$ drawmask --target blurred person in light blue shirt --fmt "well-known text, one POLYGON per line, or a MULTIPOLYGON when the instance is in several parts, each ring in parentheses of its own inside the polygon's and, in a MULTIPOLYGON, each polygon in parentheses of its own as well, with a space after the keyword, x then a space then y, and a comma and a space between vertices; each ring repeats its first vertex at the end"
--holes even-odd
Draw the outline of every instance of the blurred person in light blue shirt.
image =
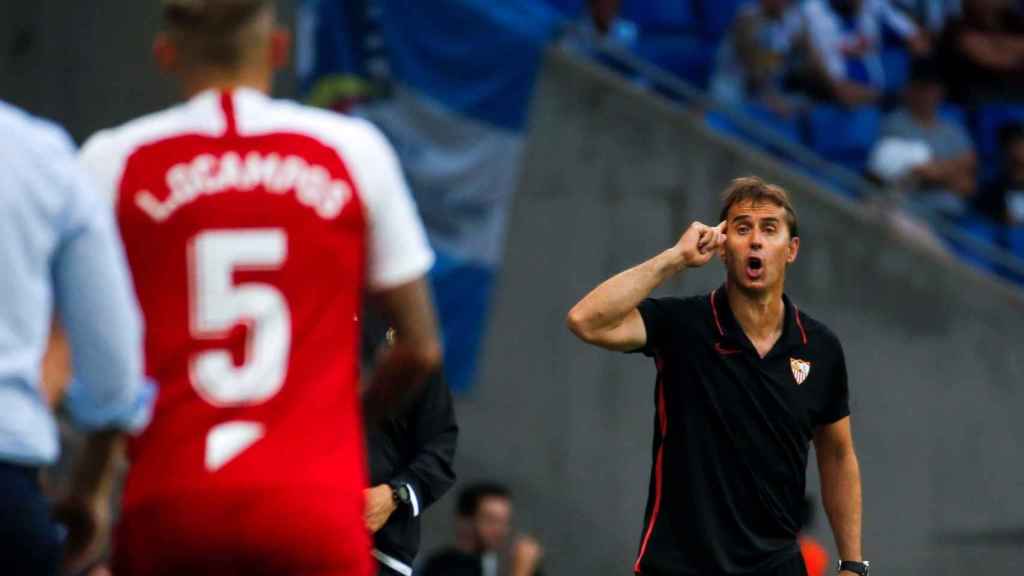
POLYGON ((0 101, 0 243, 0 538, 0 556, 5 574, 57 574, 65 544, 59 527, 53 522, 39 484, 39 469, 55 462, 59 454, 58 425, 41 383, 41 366, 55 314, 60 320, 70 345, 75 376, 62 399, 71 421, 90 434, 85 449, 107 455, 89 470, 76 470, 67 507, 80 510, 79 521, 68 536, 68 553, 74 555, 76 546, 94 547, 104 528, 106 497, 119 435, 112 431, 136 431, 147 423, 154 390, 143 378, 142 324, 113 214, 78 169, 73 143, 64 131, 0 101), (89 533, 84 536, 75 532, 79 527, 89 533))
POLYGON ((752 103, 761 105, 782 116, 790 116, 804 106, 806 98, 795 90, 802 76, 807 76, 819 63, 813 59, 806 23, 797 2, 790 0, 761 0, 743 5, 739 10, 730 30, 719 47, 715 69, 709 89, 716 100, 736 106, 752 103))

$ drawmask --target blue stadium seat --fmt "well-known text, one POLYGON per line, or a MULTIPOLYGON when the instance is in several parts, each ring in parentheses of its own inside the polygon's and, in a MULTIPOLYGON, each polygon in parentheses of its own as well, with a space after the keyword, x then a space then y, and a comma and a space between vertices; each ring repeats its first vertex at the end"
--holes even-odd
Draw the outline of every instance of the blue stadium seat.
POLYGON ((794 160, 790 162, 789 167, 799 173, 812 180, 823 188, 834 192, 838 195, 847 198, 855 200, 862 198, 866 192, 859 187, 859 183, 851 182, 838 176, 837 174, 822 169, 816 166, 811 166, 803 162, 794 160))
POLYGON ((639 56, 697 86, 706 89, 711 73, 716 51, 716 47, 697 34, 652 34, 641 31, 634 49, 639 56))
POLYGON ((858 172, 863 171, 870 149, 878 139, 881 120, 880 108, 868 106, 850 109, 834 105, 815 105, 807 115, 808 144, 822 156, 858 172))
POLYGON ((701 33, 706 37, 716 41, 722 37, 732 24, 740 7, 753 0, 696 0, 695 10, 701 33))
POLYGON ((1007 228, 1006 235, 1009 247, 1012 252, 1020 258, 1024 260, 1024 225, 1019 225, 1017 226, 1011 226, 1007 228))
POLYGON ((1024 105, 1002 104, 987 104, 979 107, 975 114, 975 126, 974 135, 979 154, 985 160, 995 160, 998 155, 998 132, 1003 125, 1011 121, 1024 122, 1024 105))
POLYGON ((696 0, 622 0, 619 17, 635 22, 643 32, 674 31, 696 31, 697 23, 695 16, 693 2, 696 0))
POLYGON ((747 104, 744 111, 747 115, 771 129, 784 138, 798 143, 801 139, 800 118, 795 115, 787 118, 779 114, 762 104, 747 104))
POLYGON ((885 91, 890 94, 895 94, 901 92, 905 87, 909 79, 911 62, 908 52, 901 46, 885 47, 881 53, 881 62, 883 69, 885 80, 885 91))
POLYGON ((547 3, 558 10, 563 14, 569 17, 575 17, 581 13, 585 5, 585 0, 543 0, 547 3))
MULTIPOLYGON (((1000 234, 1000 226, 984 216, 976 215, 968 215, 958 220, 957 227, 972 238, 990 246, 996 247, 1000 234)), ((983 253, 970 244, 947 237, 947 243, 951 250, 955 254, 962 260, 978 268, 994 272, 995 266, 983 253)))
MULTIPOLYGON (((747 104, 742 111, 749 119, 772 131, 782 139, 794 142, 799 142, 801 138, 800 121, 798 117, 786 118, 781 116, 761 104, 747 104)), ((737 137, 776 154, 785 155, 785 150, 773 145, 771 140, 760 136, 738 126, 728 116, 715 112, 710 112, 705 115, 705 120, 709 126, 721 133, 737 137)))
POLYGON ((942 105, 939 111, 939 116, 948 121, 957 124, 965 129, 970 129, 967 120, 967 115, 963 107, 959 106, 959 105, 947 103, 942 105))

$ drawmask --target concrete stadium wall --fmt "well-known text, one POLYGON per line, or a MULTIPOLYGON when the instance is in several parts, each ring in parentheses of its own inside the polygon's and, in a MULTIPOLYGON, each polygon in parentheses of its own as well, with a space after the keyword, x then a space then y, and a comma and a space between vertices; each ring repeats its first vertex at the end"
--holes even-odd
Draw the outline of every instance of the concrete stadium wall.
MULTIPOLYGON (((638 546, 651 459, 654 367, 648 359, 593 350, 574 339, 564 327, 564 316, 573 303, 601 280, 670 246, 692 219, 714 222, 719 190, 735 175, 757 174, 791 189, 802 221, 802 252, 789 274, 788 291, 801 308, 833 327, 845 345, 851 379, 854 431, 863 472, 865 552, 880 573, 955 575, 970 569, 990 576, 1015 574, 1024 564, 1018 553, 1024 541, 1024 464, 1020 458, 1024 424, 1018 416, 1024 406, 1024 298, 1017 292, 908 242, 884 219, 848 204, 760 154, 707 131, 697 118, 602 73, 552 52, 534 99, 521 185, 511 213, 505 264, 496 296, 478 388, 458 405, 462 431, 458 467, 462 480, 491 477, 508 480, 517 494, 518 525, 538 534, 547 549, 548 574, 627 574, 638 546)), ((689 294, 709 290, 722 282, 723 268, 716 262, 665 287, 662 294, 689 294)), ((449 538, 450 497, 428 516, 427 546, 449 538)), ((821 513, 815 533, 831 547, 827 522, 821 513)), ((814 464, 809 471, 817 492, 814 464)))

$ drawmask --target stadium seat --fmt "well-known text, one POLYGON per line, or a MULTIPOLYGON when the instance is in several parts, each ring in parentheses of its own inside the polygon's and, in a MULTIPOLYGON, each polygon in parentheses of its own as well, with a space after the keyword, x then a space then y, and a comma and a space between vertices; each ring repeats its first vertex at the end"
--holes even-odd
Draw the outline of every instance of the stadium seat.
POLYGON ((1009 248, 1019 258, 1024 259, 1024 225, 1008 226, 1006 234, 1009 248))
MULTIPOLYGON (((710 112, 705 116, 705 120, 711 128, 720 133, 729 135, 750 143, 759 148, 778 156, 785 157, 786 151, 784 147, 778 146, 775 139, 737 125, 729 116, 715 112, 710 112)), ((782 139, 794 142, 800 142, 800 121, 796 118, 782 118, 773 112, 762 107, 753 105, 744 108, 742 112, 746 119, 757 123, 773 132, 782 139)))
POLYGON ((566 16, 571 17, 575 17, 581 13, 585 4, 585 0, 544 0, 550 5, 566 16))
POLYGON ((820 186, 835 193, 839 196, 855 200, 860 199, 864 196, 864 192, 857 183, 849 181, 832 172, 820 168, 816 166, 810 166, 805 163, 797 161, 792 161, 789 166, 792 169, 815 182, 820 186))
POLYGON ((740 6, 752 0, 694 0, 696 17, 702 34, 710 40, 716 41, 722 37, 732 24, 740 6))
POLYGON ((715 57, 716 47, 699 35, 674 33, 668 34, 651 34, 641 30, 635 48, 636 53, 642 58, 675 75, 703 89, 707 88, 715 57))
POLYGON ((908 82, 910 71, 910 57, 906 50, 901 47, 886 47, 881 54, 881 63, 883 68, 885 80, 885 91, 889 94, 896 94, 902 91, 908 82))
MULTIPOLYGON (((968 236, 989 246, 996 247, 1000 234, 1000 227, 988 218, 978 215, 968 215, 958 220, 957 227, 968 236)), ((973 244, 952 238, 947 238, 947 243, 951 250, 955 254, 962 260, 978 268, 992 272, 995 268, 994 263, 981 251, 976 248, 973 244)))
POLYGON ((696 31, 697 25, 693 4, 697 0, 626 0, 622 2, 619 17, 636 23, 643 32, 663 32, 696 31))
MULTIPOLYGON (((742 108, 742 112, 748 119, 759 124, 763 127, 772 131, 781 138, 793 142, 800 142, 801 136, 799 117, 784 118, 765 106, 758 104, 748 104, 742 108)), ((736 136, 764 148, 777 152, 783 152, 772 146, 770 139, 762 138, 748 130, 744 130, 735 124, 728 116, 714 112, 709 112, 706 116, 707 124, 719 132, 736 136)))
POLYGON ((960 105, 946 103, 942 105, 939 111, 939 116, 948 121, 957 124, 965 129, 969 129, 966 112, 960 105))
POLYGON ((975 115, 975 126, 974 135, 979 154, 983 159, 990 160, 996 159, 998 155, 998 132, 1003 125, 1011 121, 1024 122, 1024 105, 1004 104, 986 104, 977 108, 975 115))
POLYGON ((867 106, 851 109, 833 105, 816 105, 808 113, 807 131, 808 145, 824 157, 858 172, 862 172, 870 149, 878 139, 881 120, 880 108, 867 106))

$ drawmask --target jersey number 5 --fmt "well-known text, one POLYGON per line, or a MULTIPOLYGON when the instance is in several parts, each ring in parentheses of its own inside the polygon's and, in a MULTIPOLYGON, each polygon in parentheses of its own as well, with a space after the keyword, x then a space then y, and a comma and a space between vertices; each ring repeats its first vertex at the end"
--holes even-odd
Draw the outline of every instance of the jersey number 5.
MULTIPOLYGON (((269 284, 257 282, 234 283, 234 274, 238 271, 261 270, 273 271, 281 268, 287 256, 287 237, 282 229, 206 230, 192 240, 189 253, 190 275, 190 332, 194 338, 204 340, 224 338, 239 323, 248 326, 243 362, 237 366, 230 351, 223 349, 206 350, 194 356, 190 364, 190 379, 197 393, 207 402, 217 407, 232 407, 258 404, 268 400, 281 390, 286 374, 291 341, 291 324, 288 304, 280 290, 269 284)), ((261 437, 263 433, 262 425, 252 422, 227 422, 213 428, 207 436, 206 465, 214 471, 261 437)))

